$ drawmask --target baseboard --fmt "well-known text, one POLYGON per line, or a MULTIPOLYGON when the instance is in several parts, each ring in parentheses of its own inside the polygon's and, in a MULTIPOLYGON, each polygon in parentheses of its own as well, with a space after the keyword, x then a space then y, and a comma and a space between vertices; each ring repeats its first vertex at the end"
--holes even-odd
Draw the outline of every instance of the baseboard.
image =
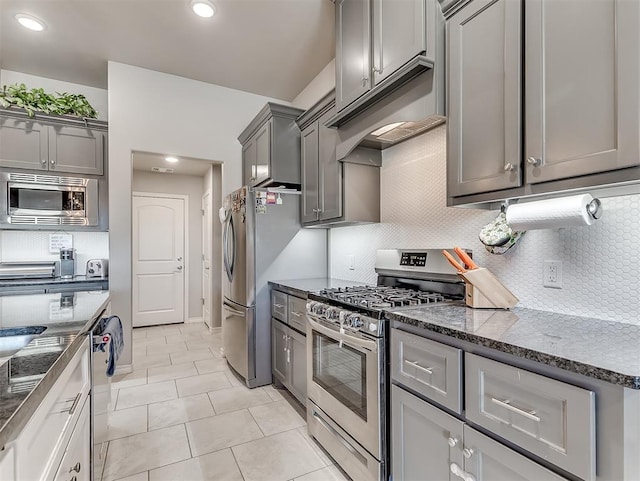
POLYGON ((210 327, 210 331, 213 332, 220 332, 222 331, 222 327, 218 326, 219 327, 210 327))
POLYGON ((133 372, 133 366, 132 364, 129 364, 125 365, 117 365, 114 374, 115 375, 127 374, 133 372))
POLYGON ((189 318, 184 322, 187 323, 201 323, 203 322, 203 318, 202 317, 199 317, 195 318, 189 318))

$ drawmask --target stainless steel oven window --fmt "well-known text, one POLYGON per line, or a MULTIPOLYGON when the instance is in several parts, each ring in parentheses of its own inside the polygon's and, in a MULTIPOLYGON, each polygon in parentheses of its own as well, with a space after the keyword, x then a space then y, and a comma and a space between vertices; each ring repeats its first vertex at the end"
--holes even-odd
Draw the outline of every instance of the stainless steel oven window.
POLYGON ((365 421, 367 421, 367 387, 366 354, 350 347, 343 343, 313 331, 313 367, 312 374, 314 382, 323 388, 330 394, 365 421))

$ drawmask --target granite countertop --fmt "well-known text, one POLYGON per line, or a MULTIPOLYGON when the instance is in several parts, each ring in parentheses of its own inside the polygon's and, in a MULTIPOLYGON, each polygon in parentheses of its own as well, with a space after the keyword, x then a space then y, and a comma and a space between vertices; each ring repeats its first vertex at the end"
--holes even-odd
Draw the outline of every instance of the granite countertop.
POLYGON ((596 319, 521 308, 515 308, 511 310, 482 310, 469 308, 459 303, 452 303, 414 308, 404 308, 387 311, 387 315, 395 323, 407 324, 531 360, 633 389, 640 389, 640 326, 596 319))
POLYGON ((84 291, 71 294, 41 294, 6 296, 0 297, 0 329, 30 326, 43 326, 48 328, 24 348, 7 360, 0 361, 0 448, 17 435, 31 417, 57 379, 84 341, 84 335, 90 330, 109 300, 109 291, 84 291))
POLYGON ((327 288, 336 288, 363 285, 368 285, 364 283, 332 278, 308 278, 306 279, 301 279, 281 280, 269 281, 269 284, 273 287, 296 292, 301 296, 306 296, 308 293, 320 291, 327 288))
POLYGON ((58 285, 61 284, 69 284, 91 282, 99 282, 108 281, 108 278, 88 278, 84 275, 77 275, 70 279, 63 279, 59 277, 55 278, 33 278, 11 279, 0 279, 0 287, 25 286, 58 285))

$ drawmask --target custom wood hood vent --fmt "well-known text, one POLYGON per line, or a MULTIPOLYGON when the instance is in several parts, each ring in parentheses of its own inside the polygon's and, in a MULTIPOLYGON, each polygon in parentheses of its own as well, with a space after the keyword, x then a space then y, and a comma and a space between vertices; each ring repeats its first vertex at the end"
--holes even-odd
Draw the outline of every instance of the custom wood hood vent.
POLYGON ((381 150, 420 134, 445 122, 444 111, 445 106, 443 68, 435 65, 430 69, 425 71, 398 86, 387 95, 371 104, 354 116, 345 120, 339 117, 342 113, 326 122, 326 126, 337 126, 338 140, 336 151, 337 159, 347 161, 346 157, 357 147, 364 147, 381 150))

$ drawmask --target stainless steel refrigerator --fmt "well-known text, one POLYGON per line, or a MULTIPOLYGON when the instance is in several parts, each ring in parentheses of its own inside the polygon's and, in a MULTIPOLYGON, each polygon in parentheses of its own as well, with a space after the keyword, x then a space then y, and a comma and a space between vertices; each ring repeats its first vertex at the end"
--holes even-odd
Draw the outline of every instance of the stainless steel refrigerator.
POLYGON ((271 360, 271 328, 269 280, 278 280, 327 277, 327 256, 326 229, 302 229, 300 225, 300 196, 295 193, 279 193, 244 186, 225 197, 223 214, 221 218, 223 225, 223 305, 222 328, 224 354, 231 367, 244 378, 248 388, 272 383, 271 360))

